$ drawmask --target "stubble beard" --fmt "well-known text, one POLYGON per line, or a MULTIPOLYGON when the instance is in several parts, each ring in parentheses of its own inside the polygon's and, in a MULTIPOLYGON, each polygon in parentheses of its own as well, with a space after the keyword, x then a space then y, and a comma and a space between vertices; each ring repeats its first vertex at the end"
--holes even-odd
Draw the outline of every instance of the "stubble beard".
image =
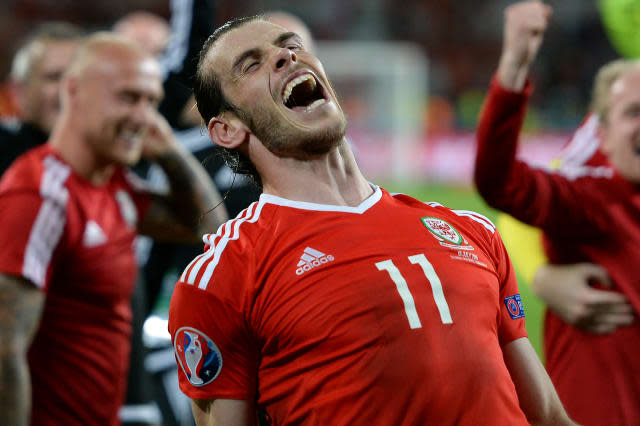
POLYGON ((254 134, 271 153, 282 158, 293 158, 299 160, 307 160, 327 153, 339 145, 345 134, 347 123, 343 113, 330 125, 319 129, 311 130, 305 130, 290 124, 272 110, 260 109, 251 114, 244 111, 239 111, 242 119, 254 134))

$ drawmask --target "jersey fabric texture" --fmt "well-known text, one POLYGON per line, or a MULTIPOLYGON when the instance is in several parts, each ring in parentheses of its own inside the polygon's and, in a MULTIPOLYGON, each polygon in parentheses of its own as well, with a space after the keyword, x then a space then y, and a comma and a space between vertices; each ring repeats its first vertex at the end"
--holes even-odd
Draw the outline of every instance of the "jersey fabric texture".
MULTIPOLYGON (((525 224, 504 213, 499 213, 496 223, 514 266, 526 284, 532 283, 536 272, 547 260, 542 244, 543 236, 539 228, 533 227, 525 224)), ((586 167, 602 166, 607 164, 606 158, 599 149, 599 141, 597 136, 598 120, 597 115, 589 114, 567 142, 558 157, 552 160, 549 168, 554 171, 561 169, 563 173, 578 173, 586 167)))
POLYGON ((203 237, 208 248, 185 269, 173 293, 168 322, 179 366, 180 388, 192 399, 226 398, 256 400, 274 424, 339 425, 491 424, 496 425, 527 424, 503 358, 502 346, 526 335, 514 272, 502 243, 489 219, 468 211, 452 211, 436 203, 426 204, 404 195, 391 195, 377 186, 373 195, 354 208, 292 201, 265 194, 235 219, 221 226, 217 233, 203 237))
MULTIPOLYGON (((489 204, 510 214, 524 222, 541 228, 545 234, 545 252, 552 263, 594 262, 606 268, 615 285, 614 290, 626 294, 636 312, 640 312, 640 213, 640 187, 625 180, 604 162, 600 153, 581 151, 582 160, 568 161, 555 173, 531 168, 515 158, 518 135, 524 118, 527 100, 531 91, 530 86, 522 93, 515 93, 502 89, 494 78, 482 115, 478 132, 478 150, 475 177, 479 191, 489 204)), ((631 326, 618 328, 613 334, 597 335, 584 332, 564 322, 547 310, 544 334, 547 369, 570 416, 579 423, 587 425, 621 425, 640 424, 640 325, 637 318, 631 326)))
POLYGON ((136 275, 133 246, 137 219, 143 216, 149 201, 149 196, 133 187, 124 170, 118 169, 104 186, 96 187, 75 173, 47 144, 30 151, 15 162, 0 182, 0 273, 26 278, 47 294, 38 331, 28 353, 33 395, 31 421, 33 425, 118 425, 117 412, 123 400, 129 352, 130 320, 130 299, 136 275))

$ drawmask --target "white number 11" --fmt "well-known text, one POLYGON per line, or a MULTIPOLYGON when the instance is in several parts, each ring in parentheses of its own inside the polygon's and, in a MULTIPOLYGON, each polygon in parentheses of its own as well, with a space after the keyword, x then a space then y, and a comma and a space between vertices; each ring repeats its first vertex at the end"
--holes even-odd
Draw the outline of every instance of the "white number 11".
MULTIPOLYGON (((411 329, 421 328, 422 326, 415 307, 415 303, 412 295, 403 276, 390 259, 379 262, 375 264, 378 269, 387 271, 390 277, 393 281, 404 304, 405 311, 411 329)), ((448 305, 444 295, 440 280, 433 267, 424 254, 420 254, 407 257, 412 264, 419 264, 422 268, 425 275, 431 286, 433 297, 437 307, 443 324, 449 324, 453 323, 448 305)))

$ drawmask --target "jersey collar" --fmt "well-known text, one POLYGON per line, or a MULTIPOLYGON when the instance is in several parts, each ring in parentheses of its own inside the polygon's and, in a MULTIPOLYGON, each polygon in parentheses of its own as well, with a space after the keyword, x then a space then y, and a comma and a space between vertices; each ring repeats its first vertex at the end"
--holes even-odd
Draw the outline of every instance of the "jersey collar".
POLYGON ((321 211, 328 211, 350 213, 361 214, 365 212, 382 198, 382 191, 379 186, 369 183, 374 191, 375 192, 357 206, 343 206, 323 204, 308 202, 291 200, 269 194, 260 194, 260 203, 265 204, 272 204, 304 210, 321 211))

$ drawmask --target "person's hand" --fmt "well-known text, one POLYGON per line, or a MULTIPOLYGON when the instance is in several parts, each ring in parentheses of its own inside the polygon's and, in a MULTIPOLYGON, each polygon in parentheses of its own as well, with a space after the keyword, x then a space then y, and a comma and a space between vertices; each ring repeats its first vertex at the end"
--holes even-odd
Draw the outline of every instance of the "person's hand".
POLYGON ((499 82, 504 88, 520 92, 524 86, 529 68, 539 49, 552 11, 551 7, 538 0, 530 0, 513 4, 506 8, 504 14, 504 25, 503 48, 497 75, 499 82))
POLYGON ((151 114, 150 124, 145 135, 142 156, 151 161, 155 161, 167 153, 181 148, 179 143, 178 143, 170 126, 166 120, 161 114, 154 110, 151 114))
POLYGON ((608 288, 612 288, 612 283, 605 269, 598 265, 586 263, 569 265, 555 265, 547 264, 540 267, 536 273, 532 285, 532 291, 548 305, 549 309, 566 322, 588 332, 600 334, 611 333, 619 327, 631 324, 634 320, 633 308, 623 294, 612 291, 593 288, 589 283, 596 282, 608 288))

